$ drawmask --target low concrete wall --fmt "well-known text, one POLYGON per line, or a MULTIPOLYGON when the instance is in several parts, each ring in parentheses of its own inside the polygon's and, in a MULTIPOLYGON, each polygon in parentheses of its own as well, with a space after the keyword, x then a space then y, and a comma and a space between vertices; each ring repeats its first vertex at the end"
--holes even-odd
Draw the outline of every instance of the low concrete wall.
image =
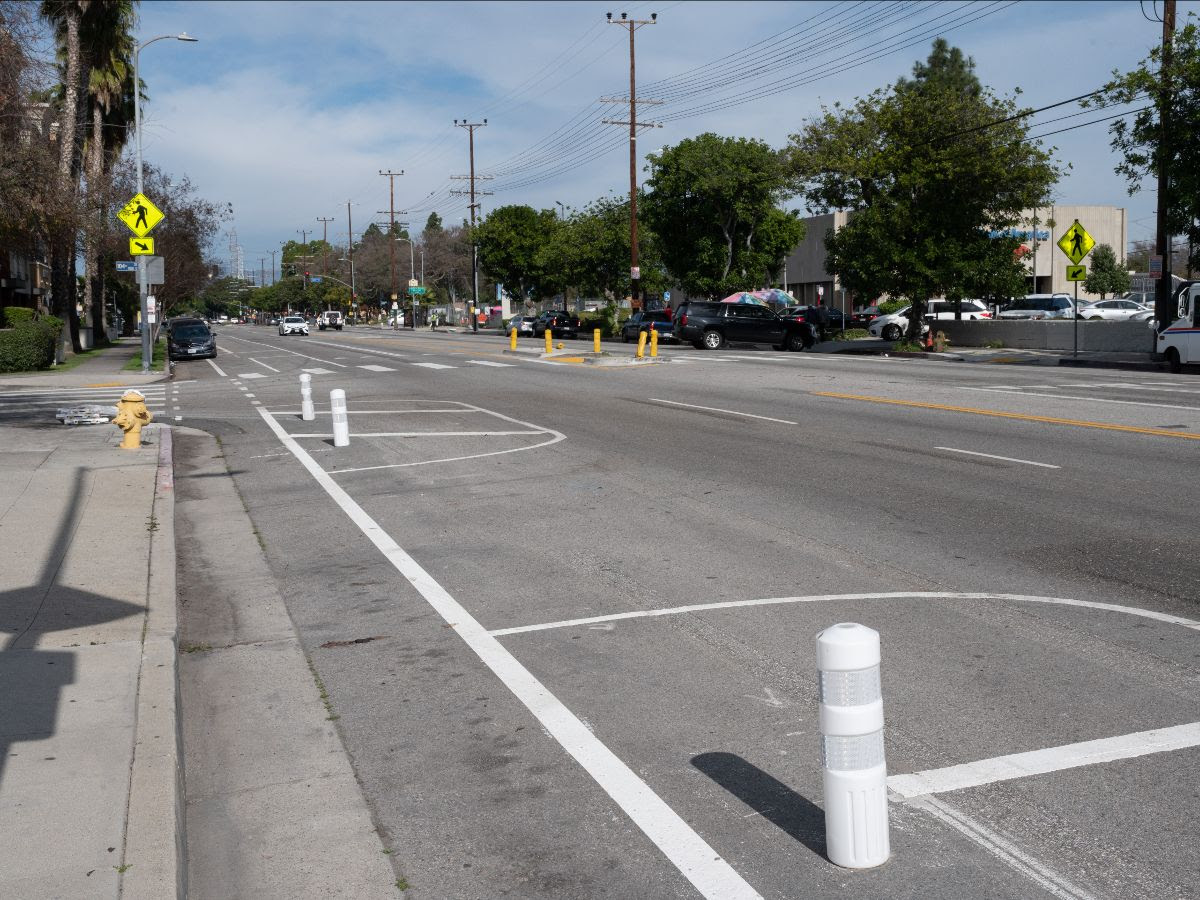
MULTIPOLYGON (((1074 322, 1067 320, 1017 320, 1013 321, 993 320, 972 321, 940 321, 933 324, 936 330, 945 332, 951 347, 982 347, 993 341, 1001 341, 1001 346, 1017 349, 1069 350, 1074 348, 1074 322)), ((1148 326, 1149 322, 1088 321, 1078 320, 1078 346, 1081 351, 1151 352, 1155 347, 1154 333, 1148 326)))

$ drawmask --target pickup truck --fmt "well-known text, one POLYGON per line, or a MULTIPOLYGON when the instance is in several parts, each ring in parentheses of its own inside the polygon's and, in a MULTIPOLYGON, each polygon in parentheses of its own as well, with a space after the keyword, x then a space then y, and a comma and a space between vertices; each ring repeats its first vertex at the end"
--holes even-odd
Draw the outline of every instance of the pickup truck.
POLYGON ((627 343, 638 340, 640 333, 648 333, 652 329, 658 332, 659 340, 675 340, 674 323, 666 312, 659 310, 634 313, 621 327, 621 339, 627 343))

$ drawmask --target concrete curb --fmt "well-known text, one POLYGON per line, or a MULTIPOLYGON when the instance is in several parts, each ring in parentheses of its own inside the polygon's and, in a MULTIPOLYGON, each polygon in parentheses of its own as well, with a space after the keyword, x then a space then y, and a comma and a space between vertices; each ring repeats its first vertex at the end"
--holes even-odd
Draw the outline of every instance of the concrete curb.
POLYGON ((169 426, 158 427, 159 443, 153 514, 156 527, 152 535, 147 583, 147 606, 138 689, 134 752, 130 778, 126 833, 121 863, 129 867, 121 874, 120 896, 137 900, 159 900, 186 897, 184 780, 182 764, 177 647, 176 564, 174 514, 173 434, 169 426))

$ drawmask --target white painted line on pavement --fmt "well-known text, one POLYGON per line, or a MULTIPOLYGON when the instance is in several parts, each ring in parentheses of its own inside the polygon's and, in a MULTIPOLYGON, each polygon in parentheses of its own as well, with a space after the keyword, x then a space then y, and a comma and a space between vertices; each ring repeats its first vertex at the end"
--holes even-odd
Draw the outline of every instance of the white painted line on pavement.
POLYGON ((889 789, 905 798, 936 794, 1073 768, 1200 746, 1200 721, 1186 724, 996 757, 969 763, 909 774, 893 775, 887 781, 889 789))
POLYGON ((515 367, 514 364, 482 360, 466 360, 467 363, 489 367, 515 367))
POLYGON ((248 373, 239 373, 237 378, 249 380, 270 377, 261 373, 255 372, 248 373))
MULTIPOLYGON (((483 410, 454 408, 444 409, 434 409, 381 410, 347 410, 345 414, 352 415, 402 415, 422 413, 456 413, 487 412, 483 410)), ((272 414, 277 416, 294 415, 302 415, 302 410, 272 410, 272 414)), ((332 415, 331 410, 315 410, 315 415, 332 415)), ((544 429, 538 433, 548 433, 544 429)), ((369 402, 367 401, 355 401, 359 402, 369 402)))
POLYGON ((463 641, 630 818, 706 898, 728 900, 762 897, 700 836, 496 639, 375 521, 285 431, 266 410, 259 410, 265 422, 289 451, 402 576, 406 578, 463 641))
POLYGON ((305 373, 316 375, 322 375, 335 374, 330 370, 319 368, 304 368, 300 370, 305 373))
POLYGON ((576 619, 498 629, 491 631, 492 636, 499 636, 639 618, 649 618, 713 610, 788 604, 839 601, 912 599, 977 600, 1005 600, 1079 607, 1117 612, 1200 630, 1200 621, 1193 620, 1141 608, 1083 600, 1015 594, 943 592, 878 592, 869 593, 799 596, 716 602, 658 609, 640 610, 576 619))
POLYGON ((1014 392, 1010 391, 1001 391, 991 388, 984 388, 960 386, 960 389, 979 392, 1003 393, 1010 396, 1044 397, 1042 398, 1073 400, 1100 403, 1186 410, 1200 412, 1200 407, 1133 401, 1081 396, 1034 393, 1027 391, 1014 392))
POLYGON ((370 364, 368 365, 359 365, 358 368, 373 372, 393 372, 397 370, 395 368, 387 367, 380 365, 370 364))
POLYGON ((370 348, 362 347, 356 344, 350 345, 334 342, 310 339, 310 343, 313 343, 336 348, 340 350, 351 349, 357 352, 379 355, 395 358, 402 358, 408 355, 407 353, 400 353, 370 348))
POLYGON ((936 446, 934 449, 1005 461, 1052 469, 1060 469, 1060 466, 1027 460, 955 448, 936 446))
POLYGON ((411 365, 419 367, 423 367, 437 370, 458 368, 454 366, 435 363, 428 362, 424 363, 412 363, 411 365))
POLYGON ((252 341, 242 338, 232 338, 232 339, 258 346, 266 347, 279 352, 294 355, 343 368, 348 368, 349 366, 329 360, 315 357, 295 351, 256 341, 252 341))
MULTIPOLYGON (((408 438, 423 437, 438 437, 485 436, 489 437, 498 436, 525 436, 547 434, 543 429, 533 431, 469 431, 447 432, 377 432, 373 433, 359 432, 354 432, 353 437, 404 437, 408 438)), ((295 433, 290 436, 297 438, 330 438, 334 436, 330 433, 295 433)))
POLYGON ((752 414, 725 409, 703 406, 655 398, 648 398, 648 401, 686 408, 723 413, 733 415, 790 425, 798 425, 799 423, 792 421, 752 414))
POLYGON ((254 358, 248 357, 249 361, 261 366, 271 371, 280 374, 281 370, 275 368, 265 363, 258 359, 254 358))
POLYGON ((207 361, 214 369, 220 377, 228 377, 224 371, 216 364, 214 360, 209 359, 205 361, 207 361))

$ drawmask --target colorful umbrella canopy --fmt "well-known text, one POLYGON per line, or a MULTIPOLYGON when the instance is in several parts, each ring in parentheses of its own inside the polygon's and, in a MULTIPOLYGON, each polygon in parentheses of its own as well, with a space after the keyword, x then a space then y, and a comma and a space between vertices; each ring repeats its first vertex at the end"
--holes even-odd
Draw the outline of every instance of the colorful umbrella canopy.
POLYGON ((756 294, 751 292, 738 292, 723 299, 721 302, 726 303, 736 303, 765 305, 765 301, 756 296, 756 294))
POLYGON ((725 298, 720 302, 729 303, 735 303, 754 304, 772 306, 785 306, 792 305, 796 302, 790 295, 778 289, 767 289, 748 292, 744 291, 735 293, 725 298))

